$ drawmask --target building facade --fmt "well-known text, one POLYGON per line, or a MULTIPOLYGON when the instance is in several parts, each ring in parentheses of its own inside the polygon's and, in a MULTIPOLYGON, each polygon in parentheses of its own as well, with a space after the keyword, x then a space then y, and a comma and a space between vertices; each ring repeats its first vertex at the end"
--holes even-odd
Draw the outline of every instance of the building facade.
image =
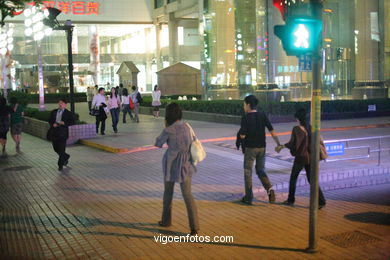
MULTIPOLYGON (((132 61, 139 70, 137 86, 143 91, 151 91, 153 85, 157 84, 157 72, 169 66, 180 62, 201 70, 201 83, 205 99, 239 99, 252 92, 261 99, 281 101, 310 99, 311 81, 310 62, 303 58, 286 56, 280 41, 273 33, 274 25, 285 23, 273 0, 133 0, 93 0, 69 1, 43 1, 48 6, 53 6, 64 11, 58 18, 61 23, 70 18, 75 26, 73 44, 76 90, 83 91, 85 87, 91 85, 114 86, 120 83, 116 73, 122 63, 132 61)), ((323 11, 322 99, 353 99, 388 97, 390 82, 390 0, 325 0, 323 11)), ((18 16, 7 21, 7 26, 15 27, 15 47, 11 53, 12 64, 8 77, 13 88, 22 87, 37 91, 37 43, 24 35, 24 17, 18 16)), ((56 31, 41 41, 45 85, 47 92, 66 90, 68 84, 67 73, 67 53, 65 32, 56 31)), ((291 0, 283 2, 296 2, 291 0)))

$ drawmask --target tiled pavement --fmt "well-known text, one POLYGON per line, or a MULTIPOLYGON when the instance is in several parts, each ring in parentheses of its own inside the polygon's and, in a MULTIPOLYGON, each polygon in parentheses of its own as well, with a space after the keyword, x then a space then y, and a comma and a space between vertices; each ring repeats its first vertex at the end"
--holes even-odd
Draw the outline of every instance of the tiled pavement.
MULTIPOLYGON (((49 143, 24 134, 23 146, 24 154, 15 156, 11 147, 9 158, 0 160, 0 259, 202 259, 351 259, 389 259, 390 255, 390 183, 386 181, 379 185, 373 185, 387 178, 385 170, 388 164, 384 165, 382 172, 366 172, 361 187, 345 189, 326 189, 327 206, 319 212, 319 224, 318 253, 313 255, 303 252, 307 245, 308 207, 308 195, 305 187, 299 187, 296 207, 283 206, 279 204, 287 197, 283 190, 277 193, 277 204, 267 204, 266 195, 261 189, 256 194, 255 206, 246 206, 237 202, 243 189, 242 166, 242 155, 229 149, 219 147, 211 143, 207 144, 208 158, 198 167, 198 171, 193 180, 193 191, 198 204, 201 230, 200 235, 225 235, 234 236, 234 243, 171 243, 164 245, 154 242, 153 236, 164 235, 179 235, 188 233, 187 215, 180 191, 176 188, 173 215, 173 227, 160 229, 156 224, 160 217, 163 187, 161 173, 161 158, 164 150, 154 150, 125 154, 113 154, 78 145, 68 148, 71 158, 70 167, 59 173, 55 164, 56 158, 49 143), (335 241, 339 233, 342 240, 335 241)), ((266 163, 274 185, 288 180, 289 162, 270 158, 266 163)), ((254 184, 259 188, 260 182, 255 179, 254 184)), ((336 183, 330 180, 328 187, 336 183)))

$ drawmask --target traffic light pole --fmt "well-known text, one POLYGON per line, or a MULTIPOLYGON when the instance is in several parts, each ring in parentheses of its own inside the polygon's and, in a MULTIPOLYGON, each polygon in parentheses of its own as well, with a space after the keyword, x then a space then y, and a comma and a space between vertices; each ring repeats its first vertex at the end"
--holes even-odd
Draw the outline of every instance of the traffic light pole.
POLYGON ((74 27, 70 26, 66 28, 67 39, 68 49, 68 60, 69 80, 70 100, 71 108, 71 112, 74 113, 75 113, 74 94, 74 89, 73 70, 73 65, 72 46, 72 38, 73 28, 74 27))
MULTIPOLYGON (((319 160, 320 146, 321 100, 321 68, 320 55, 321 43, 312 57, 312 79, 313 77, 312 88, 311 113, 311 157, 310 159, 311 163, 310 172, 310 198, 309 233, 309 243, 307 251, 313 253, 317 251, 317 223, 318 217, 319 195, 319 160)), ((313 5, 313 17, 321 21, 322 21, 322 0, 312 0, 310 1, 313 5)), ((320 35, 321 39, 319 42, 322 43, 322 35, 320 35)))

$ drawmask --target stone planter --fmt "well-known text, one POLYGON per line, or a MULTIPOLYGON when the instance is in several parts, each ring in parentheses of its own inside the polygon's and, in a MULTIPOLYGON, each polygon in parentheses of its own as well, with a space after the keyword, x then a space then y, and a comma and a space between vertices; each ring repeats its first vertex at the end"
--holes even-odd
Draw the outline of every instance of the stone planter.
MULTIPOLYGON (((69 137, 67 141, 67 145, 75 144, 81 139, 87 139, 96 137, 96 128, 95 124, 84 124, 80 125, 74 125, 69 127, 69 137)), ((32 135, 46 140, 46 135, 49 128, 49 124, 47 122, 39 120, 33 118, 25 117, 26 122, 23 127, 23 132, 25 132, 32 135)))
POLYGON ((96 125, 94 124, 83 124, 79 125, 73 125, 69 127, 69 138, 67 139, 67 143, 68 145, 77 143, 80 139, 86 139, 95 138, 96 136, 96 125))

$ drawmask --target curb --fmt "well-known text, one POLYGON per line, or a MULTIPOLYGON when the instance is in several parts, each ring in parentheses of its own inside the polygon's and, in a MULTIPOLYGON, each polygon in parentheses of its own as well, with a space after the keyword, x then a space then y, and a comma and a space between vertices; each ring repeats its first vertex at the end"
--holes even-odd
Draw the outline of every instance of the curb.
MULTIPOLYGON (((324 191, 340 189, 356 187, 372 185, 388 183, 390 182, 389 179, 373 180, 367 180, 364 182, 358 179, 361 177, 371 177, 383 175, 390 175, 390 167, 379 167, 377 168, 369 168, 356 170, 352 170, 340 172, 327 173, 319 175, 319 181, 321 189, 324 191), (351 179, 350 183, 335 184, 334 181, 346 181, 351 179)), ((285 182, 277 183, 272 186, 275 191, 283 191, 288 190, 289 186, 289 182, 287 181, 285 182)), ((305 187, 310 186, 305 175, 300 175, 297 181, 296 187, 305 187)), ((261 187, 257 189, 256 188, 256 192, 265 192, 265 188, 261 187)))
POLYGON ((129 151, 129 149, 125 148, 115 148, 108 146, 96 143, 88 140, 82 139, 80 139, 79 142, 80 143, 87 146, 91 147, 108 152, 113 153, 125 153, 129 151))

